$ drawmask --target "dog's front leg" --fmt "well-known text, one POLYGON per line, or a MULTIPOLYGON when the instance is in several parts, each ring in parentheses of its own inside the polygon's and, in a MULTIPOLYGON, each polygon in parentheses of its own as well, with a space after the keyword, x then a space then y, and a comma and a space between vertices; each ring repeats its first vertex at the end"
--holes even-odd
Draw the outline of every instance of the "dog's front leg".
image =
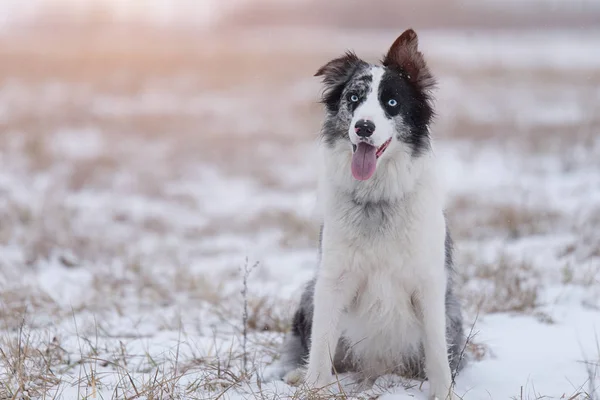
POLYGON ((340 264, 338 259, 330 263, 328 255, 324 254, 320 271, 315 287, 314 302, 314 309, 308 367, 305 380, 308 385, 317 388, 322 388, 332 383, 332 363, 341 333, 339 323, 341 315, 350 304, 356 293, 357 279, 350 279, 344 267, 336 268, 340 264))
POLYGON ((452 389, 451 375, 448 358, 448 352, 446 334, 445 297, 445 292, 446 286, 444 281, 438 278, 430 279, 427 286, 423 285, 418 296, 424 332, 425 371, 429 380, 430 388, 430 399, 435 400, 449 400, 454 399, 452 389))

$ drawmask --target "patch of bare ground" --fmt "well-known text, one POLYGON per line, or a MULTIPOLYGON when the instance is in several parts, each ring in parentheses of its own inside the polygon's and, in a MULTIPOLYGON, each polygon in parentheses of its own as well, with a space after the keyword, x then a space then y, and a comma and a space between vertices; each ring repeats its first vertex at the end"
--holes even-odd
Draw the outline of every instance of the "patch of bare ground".
POLYGON ((194 236, 201 237, 208 237, 222 234, 233 233, 252 235, 275 230, 280 232, 279 245, 282 248, 314 248, 318 243, 318 234, 319 226, 315 222, 292 211, 284 210, 269 209, 260 212, 248 219, 239 219, 233 222, 228 218, 216 218, 202 230, 195 232, 194 236))
POLYGON ((471 239, 480 240, 488 238, 496 238, 517 239, 529 236, 552 233, 556 230, 557 223, 561 220, 561 216, 558 212, 551 210, 544 210, 521 204, 499 204, 483 203, 471 197, 455 197, 450 202, 447 213, 453 233, 460 239, 471 239))
POLYGON ((575 145, 581 145, 589 148, 595 145, 598 139, 597 133, 600 129, 600 120, 593 118, 588 119, 585 123, 577 122, 566 122, 551 124, 537 123, 533 125, 528 125, 518 121, 505 120, 500 122, 496 121, 490 122, 477 121, 466 116, 459 116, 449 120, 444 121, 440 124, 439 135, 445 139, 455 139, 477 143, 491 143, 514 149, 520 152, 535 154, 550 154, 565 158, 569 156, 570 149, 575 145))
POLYGON ((27 322, 27 327, 32 329, 47 326, 52 319, 57 319, 64 318, 67 312, 48 295, 34 286, 30 286, 13 283, 9 288, 4 285, 0 288, 0 329, 16 332, 26 316, 39 316, 39 318, 30 318, 27 322))
POLYGON ((539 294, 541 286, 539 280, 540 274, 529 262, 512 259, 502 254, 494 262, 462 265, 459 273, 462 297, 471 312, 492 313, 504 312, 519 313, 531 313, 539 304, 539 294))
POLYGON ((442 58, 432 53, 430 62, 434 68, 439 69, 442 73, 468 80, 468 84, 476 85, 482 83, 491 83, 496 84, 502 82, 516 87, 524 85, 536 87, 552 84, 559 84, 580 90, 583 93, 588 93, 593 86, 600 84, 600 72, 592 68, 567 69, 554 67, 550 65, 515 65, 499 63, 498 65, 477 65, 465 67, 464 63, 455 59, 442 58))
POLYGON ((79 211, 66 205, 56 197, 43 195, 36 200, 42 205, 39 207, 21 203, 13 199, 5 202, 0 208, 0 212, 10 217, 5 219, 0 232, 4 238, 6 244, 17 244, 23 257, 21 261, 25 266, 33 267, 40 262, 44 262, 56 257, 60 263, 67 267, 77 266, 78 260, 90 261, 110 257, 121 250, 121 245, 117 243, 110 243, 106 240, 94 240, 94 235, 88 232, 83 232, 75 227, 76 222, 80 216, 79 211))
POLYGON ((575 233, 575 239, 561 250, 557 253, 558 258, 565 263, 562 269, 562 281, 566 284, 576 284, 588 287, 596 287, 600 281, 600 234, 597 227, 600 226, 600 209, 594 206, 589 212, 573 222, 573 229, 575 233))
POLYGON ((291 319, 289 313, 284 311, 286 307, 281 307, 281 302, 277 302, 269 297, 265 296, 258 298, 253 298, 249 300, 249 308, 248 329, 255 331, 265 331, 281 333, 287 332, 290 327, 290 323, 291 319))
POLYGON ((524 152, 559 154, 577 144, 592 145, 597 139, 597 133, 600 128, 600 104, 597 100, 596 88, 600 82, 600 75, 597 70, 591 69, 574 70, 554 67, 548 65, 534 66, 503 65, 493 66, 476 66, 469 68, 450 59, 436 59, 435 54, 431 64, 441 77, 439 96, 443 101, 438 103, 438 108, 445 114, 437 120, 436 135, 445 138, 467 140, 475 143, 490 141, 499 145, 511 145, 524 152), (484 97, 489 116, 467 103, 470 97, 466 98, 466 105, 462 105, 460 98, 445 97, 455 95, 442 83, 446 81, 453 82, 461 93, 467 93, 474 98, 484 97), (554 114, 564 109, 574 110, 566 113, 564 119, 555 118, 554 114), (513 107, 515 101, 522 106, 513 107))

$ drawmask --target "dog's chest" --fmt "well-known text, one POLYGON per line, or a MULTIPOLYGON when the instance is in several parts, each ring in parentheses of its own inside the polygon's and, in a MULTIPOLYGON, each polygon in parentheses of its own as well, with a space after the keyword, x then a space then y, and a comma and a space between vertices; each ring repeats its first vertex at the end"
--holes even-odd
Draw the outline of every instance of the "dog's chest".
POLYGON ((392 203, 383 201, 358 204, 347 201, 339 201, 340 208, 330 210, 332 217, 325 229, 329 229, 333 242, 332 249, 346 248, 352 256, 342 266, 351 277, 359 278, 357 295, 342 319, 343 336, 350 346, 354 357, 365 368, 384 372, 398 365, 399 360, 418 352, 421 345, 422 335, 421 325, 417 316, 415 297, 423 277, 422 271, 415 258, 415 245, 419 227, 413 224, 408 201, 392 203))
POLYGON ((361 286, 353 304, 348 310, 343 320, 343 335, 349 343, 356 358, 363 364, 371 365, 369 368, 389 368, 398 363, 399 359, 408 354, 413 354, 417 352, 421 343, 421 328, 414 300, 415 286, 409 276, 402 279, 401 275, 385 269, 381 269, 373 272, 361 286))
POLYGON ((353 246, 359 246, 371 243, 376 246, 385 249, 390 246, 396 247, 403 244, 398 242, 408 238, 414 228, 413 223, 413 210, 414 206, 411 195, 399 197, 394 200, 384 197, 376 196, 382 189, 375 185, 370 191, 365 188, 348 192, 329 193, 325 215, 325 225, 332 227, 335 232, 346 239, 353 246))
MULTIPOLYGON (((345 229, 348 233, 352 232, 355 236, 365 240, 378 238, 379 243, 381 234, 392 234, 400 228, 402 228, 402 214, 396 204, 392 204, 384 201, 375 202, 357 203, 352 199, 345 204, 346 207, 339 207, 338 212, 340 217, 339 221, 343 224, 345 229)), ((387 239, 392 238, 388 235, 387 239)))

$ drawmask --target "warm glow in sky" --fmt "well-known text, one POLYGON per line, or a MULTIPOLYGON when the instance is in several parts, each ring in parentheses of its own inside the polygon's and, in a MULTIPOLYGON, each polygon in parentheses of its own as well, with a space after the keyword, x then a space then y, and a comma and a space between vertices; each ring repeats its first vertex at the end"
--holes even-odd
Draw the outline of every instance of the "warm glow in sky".
POLYGON ((191 23, 198 26, 207 25, 229 10, 241 4, 253 0, 0 0, 0 23, 8 24, 34 20, 41 15, 50 12, 54 15, 59 15, 68 18, 77 18, 95 11, 108 12, 116 21, 139 20, 160 24, 183 23, 191 23))

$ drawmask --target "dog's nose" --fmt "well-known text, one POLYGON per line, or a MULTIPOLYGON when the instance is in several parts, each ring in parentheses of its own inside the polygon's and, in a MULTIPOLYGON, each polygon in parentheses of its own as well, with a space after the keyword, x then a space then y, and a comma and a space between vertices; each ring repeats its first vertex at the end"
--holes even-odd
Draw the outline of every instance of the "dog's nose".
POLYGON ((355 127, 355 131, 358 136, 366 138, 371 136, 375 130, 375 125, 372 121, 363 119, 361 119, 356 122, 355 127))

